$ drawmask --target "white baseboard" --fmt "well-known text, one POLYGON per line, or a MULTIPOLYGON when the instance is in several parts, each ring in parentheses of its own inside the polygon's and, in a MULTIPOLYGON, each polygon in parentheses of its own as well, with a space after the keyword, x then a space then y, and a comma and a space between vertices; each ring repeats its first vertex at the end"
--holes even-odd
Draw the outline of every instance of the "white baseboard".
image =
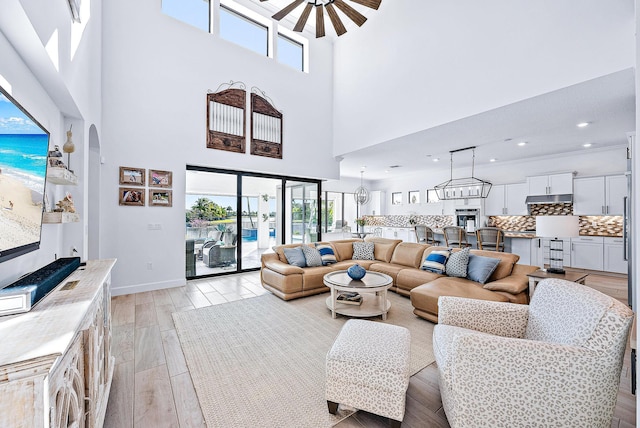
POLYGON ((184 279, 179 279, 166 281, 132 285, 120 287, 114 287, 112 282, 111 292, 112 296, 116 296, 150 291, 171 288, 178 287, 186 285, 186 279, 182 278, 184 279))

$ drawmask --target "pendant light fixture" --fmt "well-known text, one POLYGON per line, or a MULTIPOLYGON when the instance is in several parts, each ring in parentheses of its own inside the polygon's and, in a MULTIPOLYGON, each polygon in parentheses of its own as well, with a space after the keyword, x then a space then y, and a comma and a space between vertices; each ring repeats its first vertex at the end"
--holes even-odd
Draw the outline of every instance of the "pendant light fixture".
POLYGON ((444 182, 435 186, 435 190, 440 200, 471 199, 479 199, 487 197, 492 186, 490 182, 474 177, 475 155, 475 150, 476 146, 469 147, 450 151, 450 180, 444 182), (453 154, 458 152, 471 150, 473 151, 471 177, 453 178, 453 154))
MULTIPOLYGON (((363 182, 363 176, 364 170, 361 170, 361 182, 359 187, 355 189, 354 194, 354 198, 356 203, 358 207, 367 203, 370 199, 370 195, 368 190, 364 187, 363 182)), ((358 215, 359 217, 359 212, 358 215)))

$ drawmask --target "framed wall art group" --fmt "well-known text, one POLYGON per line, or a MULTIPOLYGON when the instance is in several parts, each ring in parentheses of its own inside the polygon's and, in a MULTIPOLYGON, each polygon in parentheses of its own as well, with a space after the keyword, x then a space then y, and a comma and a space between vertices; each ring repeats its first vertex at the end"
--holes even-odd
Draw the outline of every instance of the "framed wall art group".
MULTIPOLYGON (((243 82, 232 82, 220 85, 216 91, 207 93, 207 148, 222 150, 240 153, 246 153, 247 95, 243 82), (219 90, 227 85, 227 89, 219 90)), ((250 104, 250 154, 282 159, 283 131, 283 114, 274 107, 273 103, 265 93, 254 86, 251 91, 250 104)))
POLYGON ((148 182, 148 206, 172 207, 172 172, 168 171, 149 169, 148 174, 148 181, 146 180, 146 168, 119 167, 119 176, 119 205, 124 206, 145 206, 145 182, 148 182))

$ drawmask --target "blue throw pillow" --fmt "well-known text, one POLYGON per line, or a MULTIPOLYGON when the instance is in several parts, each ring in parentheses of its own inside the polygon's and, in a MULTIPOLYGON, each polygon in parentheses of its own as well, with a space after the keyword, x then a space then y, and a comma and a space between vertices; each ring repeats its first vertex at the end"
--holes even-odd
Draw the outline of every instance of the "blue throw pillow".
POLYGON ((289 264, 295 266, 302 267, 306 267, 306 263, 304 254, 302 248, 298 246, 299 247, 287 248, 283 249, 285 256, 289 264))
POLYGON ((421 267, 423 270, 427 270, 435 273, 442 274, 445 272, 447 260, 450 254, 449 250, 433 250, 427 257, 424 261, 421 267))
POLYGON ((323 265, 327 265, 332 264, 338 262, 332 247, 328 244, 320 244, 316 243, 316 248, 320 253, 322 260, 323 265))
POLYGON ((473 281, 485 284, 500 262, 500 259, 481 256, 470 254, 467 272, 467 278, 473 281))

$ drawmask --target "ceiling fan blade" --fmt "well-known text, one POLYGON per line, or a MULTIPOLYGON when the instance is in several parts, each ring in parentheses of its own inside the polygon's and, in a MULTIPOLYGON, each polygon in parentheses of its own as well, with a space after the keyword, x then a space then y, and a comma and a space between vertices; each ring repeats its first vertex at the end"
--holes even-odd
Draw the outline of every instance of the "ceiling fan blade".
POLYGON ((291 12, 298 6, 304 2, 306 0, 294 0, 294 1, 284 8, 272 16, 272 18, 279 21, 291 12))
POLYGON ((307 3, 293 30, 297 32, 302 32, 304 27, 305 26, 309 16, 312 8, 313 8, 313 4, 311 3, 307 3))
POLYGON ((351 0, 351 1, 376 10, 378 9, 381 3, 381 0, 351 0))
POLYGON ((337 7, 348 17, 355 23, 359 26, 361 26, 366 22, 367 18, 356 10, 347 4, 342 0, 335 0, 333 4, 337 7))
POLYGON ((325 36, 324 16, 323 12, 323 8, 322 4, 315 6, 316 12, 316 38, 320 38, 325 36))
POLYGON ((336 11, 331 3, 327 3, 325 6, 330 19, 337 34, 339 36, 347 32, 343 24, 336 11))

